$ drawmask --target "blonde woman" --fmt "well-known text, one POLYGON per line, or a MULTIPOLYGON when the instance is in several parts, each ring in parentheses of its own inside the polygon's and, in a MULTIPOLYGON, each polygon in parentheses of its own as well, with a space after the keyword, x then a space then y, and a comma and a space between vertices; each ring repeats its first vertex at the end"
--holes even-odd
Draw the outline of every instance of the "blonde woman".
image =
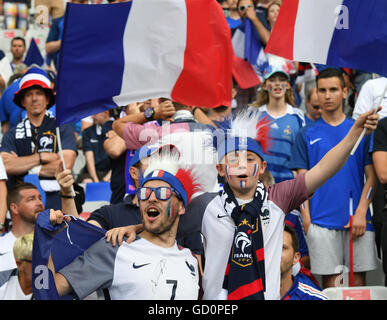
POLYGON ((289 75, 284 68, 269 66, 264 70, 264 82, 261 90, 258 95, 257 101, 251 105, 251 110, 257 110, 260 114, 260 119, 267 116, 271 124, 271 129, 270 134, 272 138, 272 144, 269 150, 270 154, 267 159, 268 165, 268 169, 272 174, 276 183, 293 178, 293 172, 288 168, 288 164, 291 154, 291 149, 297 133, 300 128, 305 125, 305 119, 303 113, 299 108, 295 107, 295 103, 289 75))

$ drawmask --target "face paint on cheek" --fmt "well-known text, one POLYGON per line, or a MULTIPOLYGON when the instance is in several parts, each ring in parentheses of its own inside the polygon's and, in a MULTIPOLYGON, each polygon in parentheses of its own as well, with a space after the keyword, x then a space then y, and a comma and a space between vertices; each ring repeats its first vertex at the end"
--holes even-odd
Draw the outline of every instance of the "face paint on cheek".
POLYGON ((226 175, 229 180, 233 179, 232 178, 230 174, 229 173, 230 169, 228 165, 226 165, 225 168, 226 175))
POLYGON ((258 175, 258 164, 254 164, 253 177, 255 177, 255 179, 258 175))
POLYGON ((267 85, 267 90, 269 93, 272 92, 273 88, 273 86, 274 85, 271 84, 267 85))

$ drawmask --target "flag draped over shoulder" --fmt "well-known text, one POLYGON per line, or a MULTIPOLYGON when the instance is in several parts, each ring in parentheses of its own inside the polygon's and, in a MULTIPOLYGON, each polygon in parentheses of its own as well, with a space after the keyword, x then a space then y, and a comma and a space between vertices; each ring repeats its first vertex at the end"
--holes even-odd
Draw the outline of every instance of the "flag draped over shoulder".
POLYGON ((57 121, 58 125, 79 120, 86 116, 119 106, 152 98, 164 97, 191 106, 216 107, 220 105, 231 105, 232 75, 231 65, 232 59, 232 46, 230 32, 222 10, 216 0, 134 0, 130 2, 94 6, 67 3, 58 74, 57 103, 57 121))
POLYGON ((44 59, 34 39, 32 37, 30 45, 25 58, 24 63, 28 66, 30 66, 32 64, 36 64, 40 66, 42 66, 44 63, 44 59))
POLYGON ((49 210, 45 210, 39 214, 35 225, 32 262, 33 272, 32 278, 33 288, 33 295, 36 300, 44 300, 73 299, 69 296, 59 297, 55 284, 53 274, 47 268, 49 256, 51 252, 56 272, 73 261, 76 257, 80 255, 95 242, 104 236, 106 231, 80 219, 72 218, 67 227, 52 237, 51 232, 56 232, 63 228, 66 224, 65 222, 58 226, 52 226, 49 220, 49 210))
POLYGON ((338 67, 351 68, 369 72, 373 72, 387 76, 387 61, 386 57, 387 45, 387 2, 383 0, 356 1, 350 0, 284 0, 278 17, 265 51, 290 60, 322 64, 338 67))

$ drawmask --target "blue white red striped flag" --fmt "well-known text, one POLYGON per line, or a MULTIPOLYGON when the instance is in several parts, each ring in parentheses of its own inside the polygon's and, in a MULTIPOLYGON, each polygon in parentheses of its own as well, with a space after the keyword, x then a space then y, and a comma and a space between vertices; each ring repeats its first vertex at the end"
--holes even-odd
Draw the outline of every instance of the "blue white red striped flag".
POLYGON ((221 7, 216 0, 134 0, 130 2, 94 5, 67 4, 58 75, 57 101, 57 121, 58 125, 79 120, 86 116, 119 106, 152 98, 164 97, 191 106, 216 107, 220 105, 231 105, 232 77, 231 63, 233 53, 229 29, 221 7))
POLYGON ((387 2, 383 0, 371 0, 367 1, 357 0, 284 0, 265 51, 294 61, 316 63, 338 67, 358 69, 364 71, 376 73, 387 76, 387 61, 386 57, 387 45, 387 2))

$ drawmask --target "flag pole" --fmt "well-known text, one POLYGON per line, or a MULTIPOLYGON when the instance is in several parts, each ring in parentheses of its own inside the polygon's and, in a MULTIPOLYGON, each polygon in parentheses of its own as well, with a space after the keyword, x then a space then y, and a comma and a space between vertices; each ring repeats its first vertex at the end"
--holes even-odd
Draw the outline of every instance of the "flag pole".
MULTIPOLYGON (((365 134, 367 129, 365 128, 364 128, 361 134, 352 150, 350 154, 351 155, 353 155, 355 153, 358 146, 363 138, 365 134)), ((375 112, 374 112, 375 114, 377 110, 379 106, 380 106, 387 91, 387 84, 379 100, 379 103, 377 104, 375 108, 375 112)))
MULTIPOLYGON (((63 165, 64 170, 66 170, 66 165, 64 160, 62 146, 61 142, 60 131, 59 127, 56 127, 56 133, 58 141, 58 152, 63 165)), ((76 197, 75 196, 75 192, 73 186, 71 186, 71 190, 72 196, 76 197)))
POLYGON ((350 193, 350 201, 349 206, 350 216, 350 220, 349 239, 349 250, 350 248, 349 257, 350 271, 349 282, 349 286, 352 287, 353 287, 354 281, 354 272, 353 268, 354 264, 353 259, 353 246, 352 233, 353 213, 353 205, 352 190, 350 193))

